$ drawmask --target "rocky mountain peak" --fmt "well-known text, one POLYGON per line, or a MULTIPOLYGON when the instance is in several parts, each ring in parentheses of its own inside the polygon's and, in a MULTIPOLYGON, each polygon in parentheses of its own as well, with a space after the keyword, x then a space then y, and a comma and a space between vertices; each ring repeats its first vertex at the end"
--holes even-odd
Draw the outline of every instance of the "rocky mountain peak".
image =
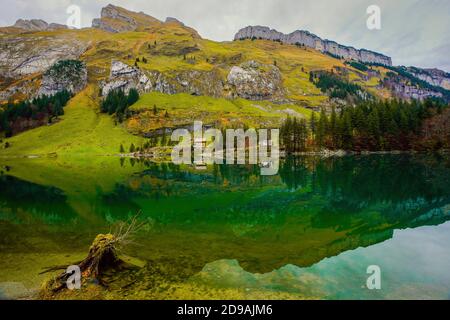
POLYGON ((39 19, 30 19, 32 20, 19 19, 12 27, 22 29, 28 31, 43 31, 61 29, 66 29, 69 28, 65 25, 54 23, 50 23, 49 25, 46 21, 39 19))
POLYGON ((181 24, 179 25, 185 26, 185 24, 179 20, 173 17, 167 17, 165 21, 165 23, 172 23, 181 24))
POLYGON ((181 27, 184 30, 189 32, 194 38, 199 38, 200 40, 201 36, 200 35, 195 29, 188 26, 184 23, 176 18, 172 17, 167 17, 164 23, 165 25, 169 25, 181 27))
POLYGON ((133 23, 135 22, 133 18, 131 16, 131 12, 123 8, 119 7, 110 4, 105 7, 102 8, 101 13, 101 18, 108 18, 122 20, 126 22, 133 23))
POLYGON ((39 19, 34 19, 28 20, 20 19, 16 21, 16 23, 12 26, 14 27, 32 31, 37 31, 44 30, 48 27, 48 23, 43 20, 39 19))
POLYGON ((376 63, 384 65, 391 66, 392 62, 391 58, 379 53, 374 52, 364 49, 359 50, 352 47, 342 45, 330 40, 324 40, 316 35, 304 30, 298 30, 288 34, 284 34, 276 30, 263 26, 249 26, 240 30, 239 30, 234 39, 236 40, 253 39, 260 39, 278 41, 289 44, 302 45, 338 57, 354 60, 365 63, 376 63))
POLYGON ((93 28, 97 28, 105 31, 114 33, 134 31, 161 24, 162 22, 157 19, 142 12, 136 12, 130 11, 120 7, 109 4, 101 10, 101 18, 97 18, 93 20, 92 25, 93 28))

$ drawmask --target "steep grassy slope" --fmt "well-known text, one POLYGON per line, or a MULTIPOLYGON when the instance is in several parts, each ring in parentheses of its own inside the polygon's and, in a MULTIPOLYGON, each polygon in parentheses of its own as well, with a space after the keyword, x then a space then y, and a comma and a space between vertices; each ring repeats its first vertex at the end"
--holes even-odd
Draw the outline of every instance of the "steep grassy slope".
POLYGON ((94 155, 117 154, 119 151, 120 144, 127 145, 131 143, 140 144, 143 139, 127 133, 121 126, 115 125, 114 121, 110 116, 99 113, 95 99, 94 88, 90 86, 72 99, 65 109, 65 114, 58 123, 49 126, 45 126, 28 131, 8 139, 10 147, 6 149, 0 149, 0 156, 31 155, 45 155, 55 153, 59 155, 69 154, 74 155, 92 154, 94 155))

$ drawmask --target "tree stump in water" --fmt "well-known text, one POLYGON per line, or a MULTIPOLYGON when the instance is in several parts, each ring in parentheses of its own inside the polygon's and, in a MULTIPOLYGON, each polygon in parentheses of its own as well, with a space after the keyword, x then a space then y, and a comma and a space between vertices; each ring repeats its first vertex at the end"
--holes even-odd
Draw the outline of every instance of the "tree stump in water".
MULTIPOLYGON (((108 270, 119 267, 124 262, 117 256, 116 247, 118 241, 117 237, 111 234, 105 234, 107 235, 100 234, 95 239, 90 248, 88 256, 82 261, 76 264, 80 269, 81 273, 81 281, 84 283, 89 280, 96 280, 101 284, 103 283, 101 278, 103 273, 108 270)), ((54 294, 67 287, 67 281, 71 275, 64 271, 62 274, 44 284, 43 293, 46 294, 54 294)))

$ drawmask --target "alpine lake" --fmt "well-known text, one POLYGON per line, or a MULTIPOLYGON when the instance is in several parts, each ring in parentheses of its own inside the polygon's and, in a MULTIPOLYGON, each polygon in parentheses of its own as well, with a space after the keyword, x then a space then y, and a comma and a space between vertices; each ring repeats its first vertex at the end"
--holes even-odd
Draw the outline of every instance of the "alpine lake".
POLYGON ((0 299, 37 299, 41 284, 53 274, 41 272, 53 266, 70 265, 85 258, 96 235, 109 233, 116 223, 128 220, 137 215, 142 227, 133 235, 133 241, 119 252, 139 267, 139 271, 121 274, 119 279, 112 273, 108 289, 94 284, 60 298, 144 299, 450 299, 450 156, 428 155, 390 154, 322 158, 316 157, 293 157, 282 160, 278 175, 261 177, 259 166, 214 165, 201 168, 167 163, 155 163, 148 160, 113 157, 70 157, 23 159, 0 159, 0 299), (367 286, 371 266, 379 267, 379 290, 367 286))

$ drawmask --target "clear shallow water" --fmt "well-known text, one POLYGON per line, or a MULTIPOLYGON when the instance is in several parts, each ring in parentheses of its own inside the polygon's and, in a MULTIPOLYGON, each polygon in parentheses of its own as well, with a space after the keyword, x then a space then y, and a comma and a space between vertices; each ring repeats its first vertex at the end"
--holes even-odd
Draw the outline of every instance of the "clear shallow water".
POLYGON ((443 157, 398 155, 384 155, 322 159, 308 157, 287 159, 283 162, 278 176, 259 177, 259 168, 252 166, 213 166, 205 170, 117 158, 0 160, 0 297, 16 298, 26 294, 46 278, 38 273, 45 267, 73 262, 86 255, 88 247, 97 233, 109 232, 111 224, 142 212, 141 217, 146 223, 133 245, 126 249, 127 254, 148 262, 158 273, 139 289, 143 298, 302 298, 361 299, 450 298, 450 223, 450 159, 443 157), (382 290, 369 290, 365 287, 368 265, 378 265, 381 269, 382 290))

